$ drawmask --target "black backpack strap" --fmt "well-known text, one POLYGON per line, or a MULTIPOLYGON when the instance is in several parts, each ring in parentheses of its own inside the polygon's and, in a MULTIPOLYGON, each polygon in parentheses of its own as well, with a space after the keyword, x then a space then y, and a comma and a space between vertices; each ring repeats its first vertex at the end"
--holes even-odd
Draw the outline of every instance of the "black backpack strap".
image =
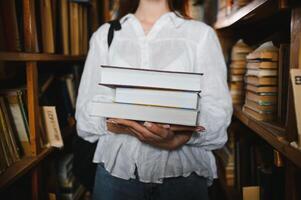
POLYGON ((109 29, 107 43, 108 41, 108 48, 110 48, 110 46, 114 37, 114 32, 120 30, 121 30, 121 25, 119 21, 120 20, 114 20, 107 22, 110 24, 110 28, 109 29))

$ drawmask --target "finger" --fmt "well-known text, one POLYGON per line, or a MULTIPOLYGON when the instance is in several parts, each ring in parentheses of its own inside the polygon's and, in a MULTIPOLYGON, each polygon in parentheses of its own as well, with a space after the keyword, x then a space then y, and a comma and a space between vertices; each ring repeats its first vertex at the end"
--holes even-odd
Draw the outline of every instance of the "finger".
POLYGON ((162 138, 166 139, 168 137, 173 133, 168 129, 164 128, 163 127, 158 125, 154 123, 149 122, 145 122, 144 125, 148 130, 162 138))
POLYGON ((133 128, 129 128, 135 135, 139 140, 145 143, 148 143, 157 142, 161 140, 161 138, 159 138, 159 137, 155 135, 150 132, 149 133, 147 132, 140 132, 133 128))
POLYGON ((194 127, 190 126, 173 125, 172 125, 171 125, 170 129, 173 131, 205 131, 205 128, 201 126, 194 127))

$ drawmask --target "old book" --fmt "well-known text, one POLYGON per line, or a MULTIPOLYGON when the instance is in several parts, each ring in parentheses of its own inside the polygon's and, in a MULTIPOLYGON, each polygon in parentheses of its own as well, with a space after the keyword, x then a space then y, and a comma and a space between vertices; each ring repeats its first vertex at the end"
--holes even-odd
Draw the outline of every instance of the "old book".
POLYGON ((259 77, 249 76, 247 77, 246 78, 246 83, 257 86, 276 86, 278 82, 278 79, 274 77, 259 77))
POLYGON ((260 187, 258 186, 247 186, 249 187, 245 187, 241 188, 243 189, 243 200, 260 200, 260 187))
POLYGON ((270 41, 263 44, 254 51, 247 55, 247 59, 250 60, 263 60, 278 61, 278 48, 274 46, 272 42, 270 41))
POLYGON ((240 69, 232 68, 234 69, 230 69, 230 74, 235 75, 241 75, 245 74, 246 70, 245 68, 241 69, 240 69))
POLYGON ((261 70, 253 69, 248 69, 246 75, 247 76, 265 77, 273 77, 278 75, 278 71, 277 70, 273 70, 259 69, 261 70))
POLYGON ((247 84, 246 89, 246 90, 251 91, 255 93, 277 93, 278 89, 276 86, 258 86, 247 84))
POLYGON ((144 105, 148 105, 179 108, 190 109, 197 109, 199 96, 198 97, 198 92, 173 91, 165 90, 147 89, 131 88, 127 88, 117 87, 115 90, 115 97, 114 101, 118 103, 124 103, 144 105))
POLYGON ((1 0, 0 3, 0 20, 2 20, 3 29, 1 26, 1 28, 4 34, 5 39, 4 41, 5 45, 5 49, 8 51, 21 51, 20 33, 17 16, 16 8, 16 4, 15 0, 8 0, 10 1, 1 0))
POLYGON ((246 68, 246 63, 247 65, 246 60, 241 60, 243 61, 232 61, 230 65, 230 68, 238 69, 242 69, 246 68))
POLYGON ((277 103, 277 95, 274 93, 255 93, 247 91, 246 94, 246 99, 248 99, 252 101, 256 102, 261 105, 273 105, 277 103))
POLYGON ((274 112, 276 109, 275 105, 266 105, 258 103, 254 101, 252 101, 248 99, 246 99, 245 102, 245 106, 254 110, 257 110, 265 112, 267 111, 270 112, 274 112))
POLYGON ((59 125, 55 107, 53 106, 43 106, 42 109, 43 117, 49 144, 54 147, 60 148, 63 147, 63 142, 59 125))
POLYGON ((5 97, 6 98, 9 105, 9 108, 12 115, 14 124, 17 132, 18 138, 22 146, 23 152, 26 156, 31 154, 30 143, 29 134, 29 130, 26 113, 24 115, 24 110, 22 102, 20 102, 21 98, 22 92, 21 90, 10 90, 12 91, 7 91, 2 93, 5 97))
POLYGON ((67 55, 70 54, 70 50, 69 31, 69 21, 68 16, 69 18, 69 13, 68 0, 61 0, 59 1, 60 7, 60 25, 61 37, 63 54, 67 55))
POLYGON ((107 85, 118 86, 127 87, 125 86, 131 87, 154 88, 190 91, 200 91, 202 83, 202 74, 200 73, 177 72, 173 71, 164 71, 143 69, 133 68, 129 68, 106 66, 101 66, 100 70, 101 70, 100 84, 107 85))
POLYGON ((252 60, 248 61, 248 62, 246 66, 249 69, 275 69, 275 71, 278 67, 278 62, 265 61, 257 60, 252 60))
POLYGON ((275 114, 271 113, 262 112, 258 112, 254 110, 249 108, 250 107, 243 106, 243 112, 250 116, 251 117, 257 120, 258 121, 271 121, 275 119, 275 114))
POLYGON ((197 126, 198 111, 194 110, 184 109, 171 108, 151 106, 141 105, 126 104, 105 102, 95 102, 90 105, 92 109, 89 112, 91 116, 96 116, 112 118, 118 118, 134 120, 141 121, 146 121, 162 123, 183 125, 190 126, 197 126))
POLYGON ((79 7, 78 3, 70 2, 69 3, 69 7, 70 31, 70 39, 71 55, 79 55, 80 53, 80 49, 79 42, 80 44, 79 27, 79 7))
POLYGON ((82 52, 83 54, 87 54, 88 50, 88 40, 89 36, 88 31, 89 30, 88 25, 88 9, 85 5, 85 7, 83 7, 83 26, 82 31, 81 29, 83 35, 82 40, 82 52))
POLYGON ((233 82, 243 82, 244 80, 244 75, 232 75, 231 73, 230 77, 230 81, 233 82))
POLYGON ((5 164, 7 167, 14 163, 11 155, 10 152, 7 140, 6 141, 5 133, 6 129, 5 126, 4 122, 5 123, 4 117, 1 110, 2 110, 1 105, 0 106, 0 137, 1 147, 4 155, 1 159, 5 164))
POLYGON ((83 45, 82 47, 83 43, 83 6, 84 5, 80 4, 78 6, 78 25, 79 39, 78 44, 79 42, 79 54, 82 55, 83 53, 83 45))
POLYGON ((243 82, 231 82, 227 85, 229 85, 229 89, 232 90, 241 90, 245 87, 244 86, 243 82))
POLYGON ((20 158, 21 154, 20 149, 18 145, 18 142, 16 138, 17 137, 16 134, 17 134, 14 126, 12 126, 13 121, 9 111, 8 108, 9 107, 4 97, 0 96, 1 111, 3 120, 2 123, 3 129, 4 127, 4 132, 5 140, 8 146, 9 152, 13 162, 16 162, 21 159, 20 158))
POLYGON ((294 100, 296 116, 297 124, 299 138, 299 146, 301 146, 301 102, 301 69, 291 69, 290 71, 292 84, 293 90, 294 100))
POLYGON ((40 9, 41 15, 40 13, 41 18, 42 38, 42 40, 43 52, 48 53, 54 53, 55 51, 55 46, 54 27, 54 23, 52 14, 52 5, 51 0, 41 0, 40 3, 40 9))

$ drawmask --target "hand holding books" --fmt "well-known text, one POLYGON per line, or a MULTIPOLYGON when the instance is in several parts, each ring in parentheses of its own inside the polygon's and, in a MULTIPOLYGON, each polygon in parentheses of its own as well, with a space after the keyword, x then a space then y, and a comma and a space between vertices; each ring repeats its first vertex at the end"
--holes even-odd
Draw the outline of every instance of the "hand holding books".
POLYGON ((128 134, 132 135, 136 137, 141 141, 149 144, 156 147, 168 150, 173 150, 178 148, 185 144, 189 140, 191 136, 194 131, 205 131, 204 127, 200 126, 196 127, 174 125, 160 124, 156 123, 144 122, 144 124, 141 124, 135 121, 123 119, 107 119, 108 130, 117 134, 128 134))

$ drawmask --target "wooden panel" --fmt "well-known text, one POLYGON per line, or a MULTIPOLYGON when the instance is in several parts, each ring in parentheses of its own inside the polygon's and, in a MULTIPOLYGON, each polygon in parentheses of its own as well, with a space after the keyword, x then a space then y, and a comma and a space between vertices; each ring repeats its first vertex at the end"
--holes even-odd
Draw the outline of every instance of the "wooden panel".
POLYGON ((57 61, 55 62, 64 61, 84 61, 86 57, 85 55, 79 56, 74 56, 55 54, 33 53, 27 53, 9 52, 0 52, 0 60, 3 61, 57 61))

